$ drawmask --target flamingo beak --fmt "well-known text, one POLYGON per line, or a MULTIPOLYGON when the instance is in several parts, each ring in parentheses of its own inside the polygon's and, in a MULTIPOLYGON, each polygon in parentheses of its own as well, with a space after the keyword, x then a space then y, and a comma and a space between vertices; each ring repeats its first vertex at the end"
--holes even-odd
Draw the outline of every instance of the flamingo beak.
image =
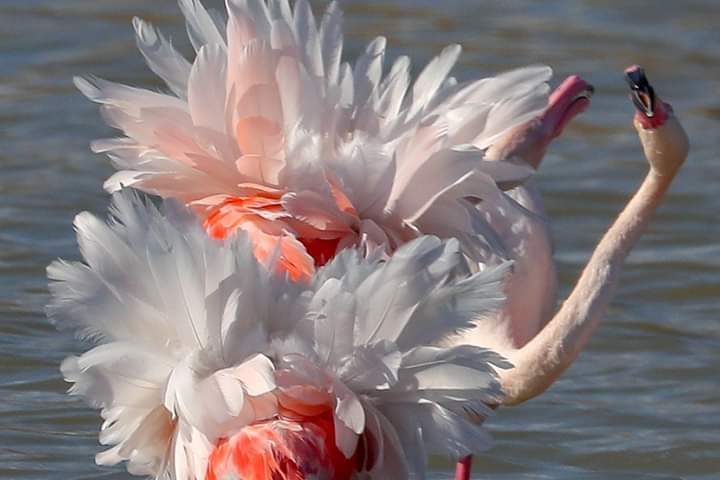
POLYGON ((653 118, 656 114, 656 106, 657 102, 654 90, 648 81, 644 71, 641 67, 635 65, 625 69, 625 78, 631 90, 630 97, 639 113, 648 118, 653 118))
POLYGON ((543 115, 544 119, 552 129, 551 138, 557 137, 561 134, 568 123, 577 115, 583 112, 589 107, 591 98, 594 92, 594 87, 575 74, 567 78, 554 90, 549 99, 548 107, 543 115))

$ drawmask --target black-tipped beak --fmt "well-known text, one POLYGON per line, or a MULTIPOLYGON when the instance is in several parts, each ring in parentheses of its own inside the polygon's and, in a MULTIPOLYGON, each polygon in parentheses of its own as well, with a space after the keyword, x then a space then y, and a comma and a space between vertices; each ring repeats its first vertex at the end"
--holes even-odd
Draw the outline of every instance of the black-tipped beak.
POLYGON ((654 117, 656 110, 656 99, 653 87, 649 83, 643 69, 639 66, 635 66, 625 70, 625 78, 631 90, 631 98, 636 108, 648 118, 654 117))

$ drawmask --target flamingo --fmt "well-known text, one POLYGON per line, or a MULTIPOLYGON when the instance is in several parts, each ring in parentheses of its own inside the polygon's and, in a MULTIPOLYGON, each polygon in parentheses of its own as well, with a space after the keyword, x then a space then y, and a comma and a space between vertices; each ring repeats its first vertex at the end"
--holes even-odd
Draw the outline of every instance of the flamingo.
POLYGON ((266 260, 280 247, 279 267, 297 281, 309 281, 316 269, 345 248, 379 248, 389 255, 406 242, 425 234, 458 239, 473 269, 514 259, 514 269, 505 290, 510 300, 494 321, 483 322, 460 340, 510 354, 527 343, 545 325, 555 306, 555 281, 550 238, 539 195, 529 178, 539 166, 546 149, 572 119, 589 107, 592 86, 577 76, 569 77, 548 97, 551 69, 541 66, 527 67, 463 84, 448 76, 461 51, 457 44, 447 47, 410 82, 408 57, 398 57, 385 77, 382 71, 386 42, 381 36, 372 41, 352 67, 342 61, 342 12, 331 2, 318 27, 308 3, 298 0, 292 10, 286 0, 228 0, 228 25, 215 20, 220 17, 193 0, 179 0, 197 56, 191 65, 151 24, 134 18, 138 46, 150 68, 166 82, 171 94, 162 94, 90 77, 74 79, 81 92, 99 104, 106 120, 125 134, 123 138, 94 141, 92 150, 108 154, 118 171, 104 183, 110 193, 127 186, 185 203, 199 216, 211 238, 222 239, 240 230, 250 234, 256 256, 266 260))
POLYGON ((124 133, 125 138, 94 141, 92 150, 108 154, 118 171, 104 183, 110 193, 127 186, 166 198, 176 198, 195 210, 211 237, 221 239, 239 230, 250 233, 257 257, 266 259, 279 244, 282 253, 277 265, 297 280, 308 281, 315 270, 344 248, 355 248, 362 243, 381 247, 389 254, 405 242, 424 234, 461 239, 463 251, 479 265, 487 258, 501 259, 500 241, 483 214, 501 210, 505 201, 501 191, 519 185, 534 172, 531 162, 498 153, 506 162, 485 154, 500 151, 496 142, 514 128, 534 118, 548 107, 534 132, 545 140, 558 135, 568 120, 587 106, 588 85, 573 77, 548 100, 549 67, 527 67, 463 84, 448 76, 462 49, 457 45, 447 47, 423 69, 411 84, 409 58, 399 57, 384 77, 385 38, 375 38, 353 65, 342 61, 342 12, 331 2, 318 27, 307 0, 298 0, 292 10, 286 0, 227 0, 228 21, 225 27, 197 1, 180 0, 197 57, 191 65, 150 23, 134 19, 138 45, 150 68, 166 82, 171 94, 160 94, 91 77, 75 79, 76 86, 90 99, 101 104, 104 119, 124 133))
MULTIPOLYGON (((518 187, 507 194, 533 213, 511 223, 521 235, 514 244, 523 246, 512 251, 517 270, 505 287, 508 301, 495 323, 486 321, 456 337, 452 342, 489 345, 488 339, 495 339, 494 347, 512 363, 512 368, 498 371, 504 395, 503 405, 517 405, 540 394, 552 385, 580 354, 605 315, 620 276, 623 262, 645 229, 687 156, 689 149, 688 137, 670 105, 659 98, 640 65, 632 65, 624 71, 631 90, 630 97, 636 109, 632 124, 638 133, 649 168, 641 186, 600 241, 569 297, 554 315, 547 308, 554 306, 555 279, 548 239, 547 227, 538 193, 532 184, 518 187), (533 303, 532 287, 544 293, 553 292, 538 303, 533 303), (523 221, 529 227, 524 229, 517 228, 523 221), (506 335, 497 335, 498 330, 506 335)), ((524 158, 538 166, 546 145, 534 137, 538 122, 530 122, 508 133, 498 144, 508 150, 504 154, 516 155, 520 149, 524 158)), ((472 456, 465 456, 457 463, 456 480, 469 480, 472 456)))
MULTIPOLYGON (((511 369, 499 372, 506 396, 503 405, 519 404, 544 392, 572 363, 583 349, 603 318, 618 282, 624 260, 647 227, 653 214, 662 201, 674 178, 687 157, 689 146, 687 135, 670 105, 662 101, 650 85, 642 68, 635 65, 626 69, 626 78, 631 87, 631 97, 636 108, 633 123, 638 133, 649 168, 648 173, 637 191, 600 241, 572 291, 557 312, 541 318, 541 323, 535 325, 530 337, 514 344, 509 348, 495 348, 515 366, 511 369)), ((475 343, 474 339, 481 335, 484 327, 480 327, 457 340, 466 343, 475 343)), ((526 297, 509 293, 509 304, 504 312, 513 312, 513 302, 523 303, 526 297)), ((532 258, 516 257, 516 263, 532 262, 532 258)), ((533 308, 539 313, 543 307, 536 305, 526 305, 518 308, 533 308)), ((509 322, 523 321, 522 317, 510 317, 509 322)), ((551 297, 546 304, 553 305, 555 297, 551 297)), ((532 250, 527 253, 528 257, 535 255, 532 250)))
MULTIPOLYGON (((442 343, 446 349, 468 344, 489 347, 509 359, 513 367, 496 369, 504 394, 494 405, 518 404, 546 390, 580 353, 605 312, 625 257, 639 237, 686 156, 689 143, 670 107, 656 98, 638 67, 629 68, 637 111, 635 123, 651 168, 642 186, 601 241, 572 294, 555 315, 555 280, 548 230, 539 195, 529 178, 541 162, 545 149, 573 118, 588 107, 593 88, 578 77, 570 77, 547 99, 549 68, 529 67, 462 85, 448 75, 461 49, 452 45, 431 61, 410 87, 408 58, 400 57, 385 78, 381 73, 386 41, 381 37, 371 42, 353 67, 340 61, 342 49, 341 12, 331 3, 318 28, 307 1, 299 0, 292 10, 286 1, 228 0, 229 19, 226 28, 196 0, 180 0, 197 58, 190 65, 151 24, 134 19, 139 47, 152 70, 165 80, 173 95, 160 94, 92 78, 75 79, 83 94, 100 104, 107 122, 123 131, 127 137, 94 142, 94 151, 107 153, 119 171, 105 183, 111 193, 128 186, 182 202, 196 213, 211 238, 220 240, 247 232, 254 256, 302 283, 310 283, 324 265, 350 248, 389 259, 426 234, 458 239, 459 250, 468 261, 470 274, 504 265, 508 258, 515 263, 504 290, 509 300, 499 314, 478 320, 442 343)), ((265 433, 281 434, 274 425, 264 425, 265 433)), ((239 449, 226 442, 227 452, 239 449)))
POLYGON ((355 249, 346 249, 316 271, 310 282, 296 282, 277 268, 281 249, 260 264, 244 231, 222 242, 209 237, 192 213, 171 200, 159 207, 130 190, 114 194, 108 223, 84 211, 74 219, 83 263, 56 261, 48 267, 52 297, 46 313, 54 324, 96 344, 90 351, 64 359, 61 369, 71 391, 102 411, 101 443, 111 447, 95 456, 98 464, 113 465, 126 460, 129 473, 161 479, 186 480, 241 478, 251 480, 317 478, 347 480, 361 474, 380 479, 424 478, 427 453, 461 456, 487 447, 489 436, 478 423, 492 411, 487 405, 501 402, 502 393, 496 372, 510 365, 493 351, 472 345, 437 346, 439 340, 471 326, 478 316, 492 318, 503 301, 502 283, 510 262, 470 274, 458 241, 423 235, 404 244, 388 259, 378 249, 365 256, 355 249))

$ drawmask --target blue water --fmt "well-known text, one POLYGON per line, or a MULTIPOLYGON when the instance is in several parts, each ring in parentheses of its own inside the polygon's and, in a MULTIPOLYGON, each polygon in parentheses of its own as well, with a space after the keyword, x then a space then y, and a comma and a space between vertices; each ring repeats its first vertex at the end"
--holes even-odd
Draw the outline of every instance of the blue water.
MULTIPOLYGON (((422 64, 446 44, 459 41, 465 48, 456 75, 471 78, 539 61, 554 66, 557 82, 570 73, 580 73, 598 88, 591 108, 552 146, 539 177, 553 222, 563 294, 568 291, 600 236, 641 180, 646 166, 630 123, 632 113, 620 72, 632 62, 644 65, 659 92, 672 102, 692 138, 692 154, 650 229, 631 256, 609 316, 575 365, 544 395, 520 407, 502 409, 487 423, 497 439, 495 448, 475 459, 476 479, 720 479, 720 335, 720 39, 720 4, 715 0, 634 2, 614 0, 551 1, 391 0, 365 2, 344 0, 349 55, 354 56, 370 38, 381 33, 389 38, 390 56, 409 54, 422 64)), ((28 479, 129 478, 122 468, 99 468, 92 462, 97 446, 98 414, 66 395, 57 368, 62 358, 82 347, 48 325, 41 310, 47 299, 44 266, 55 257, 78 258, 70 221, 79 210, 104 211, 109 201, 100 184, 112 171, 106 160, 88 152, 89 140, 114 134, 100 122, 96 109, 72 88, 71 76, 89 72, 121 82, 154 88, 159 86, 135 50, 130 18, 137 14, 163 26, 177 44, 187 47, 179 13, 172 0, 150 2, 139 0, 0 0, 0 478, 28 479)), ((448 478, 452 463, 436 458, 434 478, 448 478)))

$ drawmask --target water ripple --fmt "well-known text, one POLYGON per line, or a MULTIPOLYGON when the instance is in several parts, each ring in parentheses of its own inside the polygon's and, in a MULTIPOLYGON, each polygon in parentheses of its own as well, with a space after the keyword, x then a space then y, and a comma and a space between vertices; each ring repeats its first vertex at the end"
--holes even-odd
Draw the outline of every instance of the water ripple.
MULTIPOLYGON (((592 107, 553 146, 538 177, 553 221, 562 290, 567 293, 598 239, 640 181, 645 164, 630 122, 632 113, 620 72, 629 63, 646 65, 659 91, 672 100, 694 143, 688 163, 647 234, 630 257, 611 314, 580 359, 548 393, 520 407, 501 409, 489 423, 497 439, 495 448, 476 458, 477 477, 491 479, 712 479, 720 473, 720 326, 717 313, 720 284, 719 162, 720 134, 720 7, 715 0, 625 2, 614 0, 473 2, 469 0, 345 0, 348 54, 354 57, 375 34, 388 35, 391 58, 407 53, 421 65, 448 43, 459 42, 466 47, 456 74, 461 80, 539 61, 553 65, 557 78, 579 71, 598 88, 592 107)), ((71 77, 85 72, 149 88, 160 87, 134 48, 130 18, 140 14, 165 29, 182 51, 190 52, 174 1, 3 0, 0 4, 0 226, 0 478, 25 479, 72 478, 128 479, 122 468, 100 468, 93 464, 100 420, 97 414, 67 395, 57 368, 63 357, 81 348, 69 335, 56 333, 42 315, 47 296, 43 269, 54 257, 77 258, 71 222, 79 210, 104 211, 109 201, 100 186, 111 170, 107 161, 88 152, 89 140, 113 134, 100 122, 96 109, 72 88, 71 77)), ((433 479, 450 478, 451 461, 433 458, 433 479)))

